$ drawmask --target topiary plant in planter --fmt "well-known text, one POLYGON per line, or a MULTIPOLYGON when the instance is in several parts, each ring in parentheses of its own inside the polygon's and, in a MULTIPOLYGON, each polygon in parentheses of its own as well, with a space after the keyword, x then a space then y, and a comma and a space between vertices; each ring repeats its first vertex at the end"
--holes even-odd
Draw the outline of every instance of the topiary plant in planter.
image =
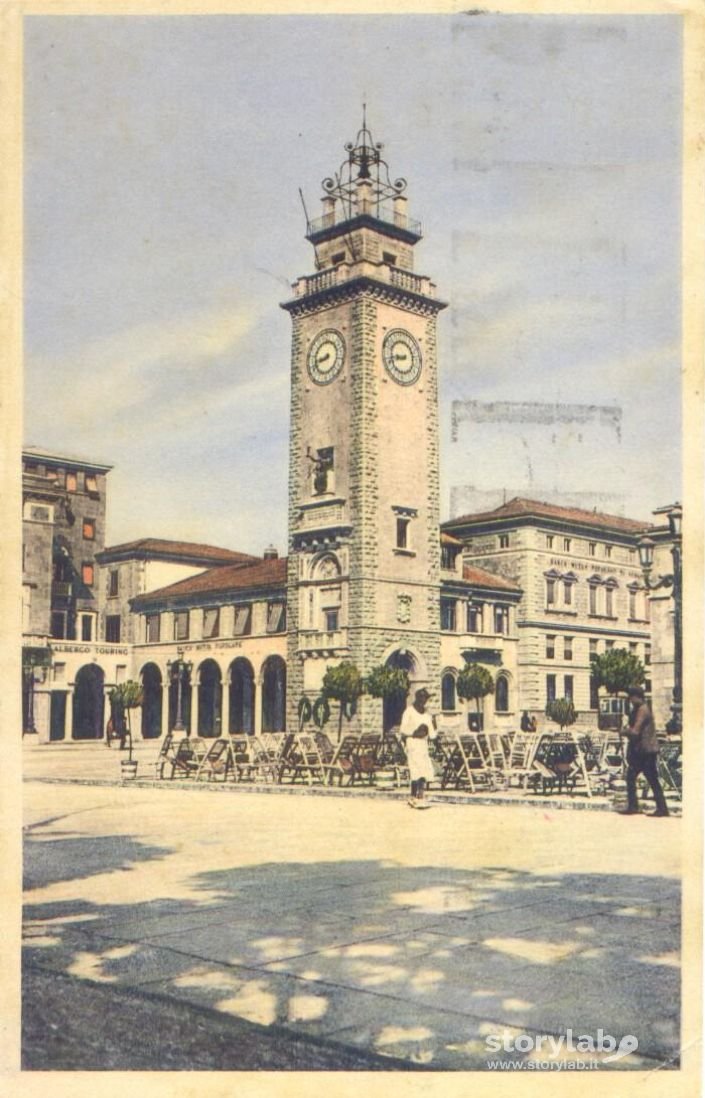
POLYGON ((357 703, 363 688, 363 681, 359 670, 355 664, 347 661, 343 661, 337 665, 329 667, 325 672, 322 683, 321 696, 325 700, 330 699, 339 702, 338 739, 339 743, 342 736, 342 726, 344 718, 348 720, 352 719, 357 709, 357 703))
POLYGON ((548 702, 546 709, 546 714, 548 718, 559 725, 561 730, 575 723, 577 719, 577 714, 572 701, 567 698, 558 698, 548 702))
POLYGON ((131 721, 131 710, 141 707, 143 700, 143 692, 141 684, 132 679, 113 687, 109 695, 109 700, 116 710, 123 710, 126 716, 127 728, 128 758, 120 761, 123 772, 123 777, 135 778, 137 771, 137 761, 133 759, 133 741, 131 721))
POLYGON ((475 701, 476 711, 478 715, 478 728, 483 728, 480 723, 481 705, 483 698, 494 692, 495 688, 495 681, 488 668, 480 664, 473 663, 465 666, 459 671, 456 682, 456 689, 459 698, 466 702, 475 701))

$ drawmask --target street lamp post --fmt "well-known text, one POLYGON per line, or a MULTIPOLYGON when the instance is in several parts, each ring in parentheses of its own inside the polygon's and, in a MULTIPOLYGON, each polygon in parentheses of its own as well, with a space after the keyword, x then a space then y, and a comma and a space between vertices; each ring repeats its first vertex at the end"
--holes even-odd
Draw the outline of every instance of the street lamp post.
POLYGON ((26 703, 25 726, 23 730, 23 734, 36 734, 36 728, 34 716, 34 687, 35 683, 34 670, 34 665, 25 666, 24 671, 26 687, 26 703))
POLYGON ((23 693, 23 734, 37 734, 35 714, 35 686, 47 682, 48 669, 51 665, 51 651, 47 648, 24 646, 22 652, 23 693))
POLYGON ((184 660, 180 653, 178 657, 175 661, 167 661, 167 667, 172 681, 176 681, 177 690, 176 711, 176 718, 173 731, 180 732, 186 732, 183 716, 183 696, 185 681, 192 668, 192 662, 184 660))
POLYGON ((651 591, 665 587, 671 587, 674 603, 674 682, 672 694, 672 716, 666 726, 667 733, 682 734, 682 506, 678 503, 669 507, 661 509, 657 513, 665 513, 668 518, 671 541, 671 553, 673 564, 673 574, 660 576, 656 579, 652 578, 651 573, 653 566, 655 541, 651 538, 645 535, 638 542, 639 557, 646 588, 651 591))

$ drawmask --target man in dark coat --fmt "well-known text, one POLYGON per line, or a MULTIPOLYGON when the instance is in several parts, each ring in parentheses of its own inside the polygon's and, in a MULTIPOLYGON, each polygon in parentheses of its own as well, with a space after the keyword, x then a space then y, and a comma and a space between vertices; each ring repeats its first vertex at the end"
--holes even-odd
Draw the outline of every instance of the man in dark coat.
POLYGON ((628 737, 627 761, 628 767, 626 781, 627 787, 628 805, 623 814, 639 814, 636 784, 638 775, 643 772, 651 788, 655 799, 656 809, 651 815, 657 817, 669 816, 669 812, 657 772, 658 743, 654 719, 641 687, 636 686, 628 689, 628 696, 631 706, 627 728, 620 733, 628 737))

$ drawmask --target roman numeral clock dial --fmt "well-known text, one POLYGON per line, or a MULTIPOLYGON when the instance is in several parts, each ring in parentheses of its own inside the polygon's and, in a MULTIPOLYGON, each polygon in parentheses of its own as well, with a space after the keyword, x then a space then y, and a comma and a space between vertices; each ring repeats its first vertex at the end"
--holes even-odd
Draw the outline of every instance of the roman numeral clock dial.
POLYGON ((414 384, 419 378, 422 367, 422 360, 419 346, 415 339, 407 332, 402 329, 393 329, 388 332, 384 338, 382 351, 385 368, 391 377, 398 383, 404 385, 414 384))
POLYGON ((309 349, 307 362, 309 375, 314 382, 320 385, 327 384, 336 378, 341 371, 345 357, 345 345, 342 335, 334 329, 329 329, 321 332, 315 337, 309 349))

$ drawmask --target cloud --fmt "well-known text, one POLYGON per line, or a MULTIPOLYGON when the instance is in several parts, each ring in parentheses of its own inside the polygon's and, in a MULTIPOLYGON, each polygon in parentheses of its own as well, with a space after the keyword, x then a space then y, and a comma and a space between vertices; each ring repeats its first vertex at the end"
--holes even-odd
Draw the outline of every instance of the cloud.
MULTIPOLYGON (((33 429, 40 432, 63 420, 67 432, 87 430, 96 421, 115 422, 148 410, 155 419, 175 402, 180 403, 185 391, 203 385, 203 371, 210 368, 209 387, 219 381, 212 375, 226 356, 231 360, 260 320, 261 310, 249 304, 230 306, 220 303, 166 323, 162 321, 141 324, 89 343, 69 360, 34 359, 28 362, 29 390, 28 406, 32 408, 33 429), (31 389, 41 385, 41 400, 33 401, 31 389), (66 377, 71 377, 71 385, 63 384, 66 377)), ((246 385, 252 385, 252 378, 247 376, 246 385)))

